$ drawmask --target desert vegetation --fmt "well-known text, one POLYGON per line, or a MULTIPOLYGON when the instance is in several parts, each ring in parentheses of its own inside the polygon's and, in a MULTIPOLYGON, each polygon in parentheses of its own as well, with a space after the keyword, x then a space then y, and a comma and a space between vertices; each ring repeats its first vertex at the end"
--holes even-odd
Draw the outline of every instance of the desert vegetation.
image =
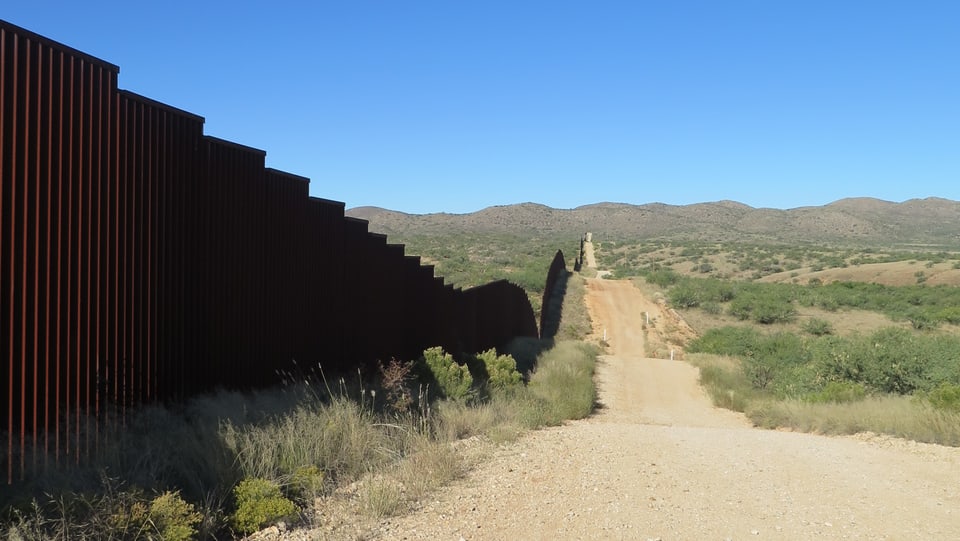
POLYGON ((339 505, 347 516, 375 519, 405 511, 434 489, 461 475, 471 462, 456 444, 471 437, 493 443, 510 441, 527 430, 589 415, 594 406, 593 368, 597 350, 582 340, 590 327, 583 303, 583 281, 575 276, 563 282, 567 298, 554 317, 562 317, 557 340, 517 339, 503 350, 454 355, 437 348, 427 349, 419 359, 381 361, 374 377, 343 376, 329 382, 321 368, 292 365, 281 388, 252 392, 223 391, 176 405, 146 407, 113 425, 92 461, 63 468, 36 466, 35 473, 2 494, 0 532, 15 539, 207 539, 246 535, 274 523, 316 524, 323 510, 339 505))
POLYGON ((930 246, 925 250, 902 248, 860 247, 827 247, 810 243, 774 244, 731 242, 638 241, 618 238, 601 242, 597 255, 599 265, 613 271, 613 276, 622 278, 646 275, 655 270, 669 270, 681 275, 734 280, 796 283, 846 281, 871 282, 886 285, 903 285, 929 282, 930 277, 937 277, 927 285, 960 285, 960 253, 955 245, 930 246))
POLYGON ((548 235, 506 234, 436 233, 428 234, 408 232, 391 238, 391 240, 405 245, 406 253, 420 255, 423 263, 435 266, 435 274, 444 278, 444 282, 464 289, 497 280, 504 279, 521 286, 527 292, 535 313, 540 311, 545 281, 544 274, 558 249, 562 250, 569 266, 579 252, 579 237, 574 235, 548 235))
POLYGON ((893 251, 764 246, 631 244, 608 242, 600 252, 601 260, 613 265, 618 276, 630 277, 660 292, 701 334, 687 345, 688 359, 701 368, 701 380, 717 405, 744 412, 760 427, 784 427, 828 433, 878 432, 928 442, 960 446, 960 319, 956 316, 960 305, 960 288, 948 284, 931 285, 925 277, 935 268, 942 274, 955 269, 960 256, 953 252, 893 251), (899 283, 876 283, 877 264, 901 268, 899 283), (820 278, 840 269, 856 272, 848 281, 820 278), (791 268, 796 274, 793 279, 776 281, 768 279, 791 268))

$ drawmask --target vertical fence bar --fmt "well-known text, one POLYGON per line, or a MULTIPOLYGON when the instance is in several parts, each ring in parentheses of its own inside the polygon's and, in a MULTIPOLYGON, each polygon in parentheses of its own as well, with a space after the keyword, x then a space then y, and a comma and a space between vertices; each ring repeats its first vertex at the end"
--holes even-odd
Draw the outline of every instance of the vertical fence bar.
POLYGON ((11 307, 7 293, 7 288, 2 286, 8 282, 5 260, 10 247, 5 235, 10 228, 6 223, 6 218, 9 214, 5 205, 6 179, 9 174, 6 169, 7 115, 6 87, 8 74, 7 65, 7 32, 5 28, 0 27, 0 330, 6 331, 7 345, 0 344, 0 353, 4 360, 4 366, 0 367, 0 388, 6 392, 8 398, 1 400, 0 418, 4 423, 4 430, 0 434, 6 433, 5 451, 6 456, 5 473, 7 484, 13 483, 13 462, 12 458, 13 444, 12 418, 14 394, 12 374, 12 359, 11 342, 12 330, 6 326, 12 321, 12 315, 8 311, 11 307))
POLYGON ((11 171, 10 175, 13 180, 11 194, 12 209, 11 214, 11 247, 13 251, 10 274, 11 300, 12 305, 10 342, 12 362, 11 363, 11 379, 19 379, 19 388, 14 396, 19 397, 15 419, 18 424, 11 423, 11 431, 18 427, 19 454, 20 458, 19 469, 22 478, 24 467, 25 426, 23 421, 25 394, 25 387, 22 380, 25 358, 22 333, 24 318, 22 311, 22 296, 24 292, 23 281, 17 279, 18 270, 17 266, 18 254, 21 259, 25 257, 22 253, 23 246, 17 246, 17 230, 24 230, 23 226, 18 221, 18 217, 23 216, 23 208, 18 208, 18 195, 26 190, 22 187, 17 189, 20 176, 18 169, 22 140, 18 137, 22 132, 18 122, 18 112, 21 108, 18 97, 20 74, 19 36, 15 35, 13 41, 13 87, 12 91, 13 105, 10 114, 15 135, 13 151, 11 155, 11 171), (13 366, 19 363, 20 371, 15 373, 13 366))
POLYGON ((11 48, 7 43, 16 39, 16 34, 9 34, 3 28, 0 38, 0 71, 2 78, 0 86, 0 115, 0 185, 0 237, 0 245, 3 249, 0 261, 0 274, 3 278, 2 287, 3 303, 0 312, 5 333, 5 344, 0 344, 4 351, 5 360, 3 374, 7 384, 5 388, 7 396, 4 400, 4 411, 5 431, 7 436, 6 449, 6 475, 8 484, 13 482, 14 470, 15 429, 14 425, 15 411, 14 407, 16 398, 14 372, 14 290, 13 269, 15 264, 13 235, 15 220, 15 180, 13 168, 15 161, 15 148, 13 144, 15 133, 15 124, 16 60, 9 55, 11 48), (9 83, 11 90, 6 91, 9 83))

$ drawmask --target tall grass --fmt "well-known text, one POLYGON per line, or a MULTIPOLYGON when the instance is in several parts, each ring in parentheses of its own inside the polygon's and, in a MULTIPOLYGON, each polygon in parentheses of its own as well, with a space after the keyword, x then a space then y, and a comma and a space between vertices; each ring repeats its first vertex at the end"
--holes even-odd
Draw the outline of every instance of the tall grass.
POLYGON ((521 401, 522 405, 527 406, 527 414, 534 415, 539 419, 539 424, 552 425, 568 419, 577 419, 585 417, 593 411, 596 398, 596 389, 593 380, 597 351, 594 346, 581 342, 561 342, 540 359, 536 371, 532 376, 527 390, 533 400, 528 398, 521 401))
POLYGON ((319 465, 332 482, 352 481, 367 471, 403 452, 405 445, 389 429, 378 425, 373 410, 346 396, 336 396, 326 402, 310 401, 292 411, 261 425, 239 426, 226 421, 220 430, 228 449, 233 453, 242 476, 272 479, 284 479, 294 474, 298 469, 308 465, 319 465))

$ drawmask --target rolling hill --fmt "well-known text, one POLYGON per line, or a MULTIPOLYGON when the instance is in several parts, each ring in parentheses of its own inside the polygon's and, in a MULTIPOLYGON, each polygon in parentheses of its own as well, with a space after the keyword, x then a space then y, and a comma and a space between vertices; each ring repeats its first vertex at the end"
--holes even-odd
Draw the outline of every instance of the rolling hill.
POLYGON ((724 241, 900 246, 913 248, 960 249, 960 202, 939 198, 914 199, 899 203, 870 198, 849 198, 822 206, 787 209, 754 208, 734 201, 724 201, 677 206, 658 203, 639 205, 620 203, 597 203, 570 209, 557 209, 535 203, 495 206, 467 214, 410 214, 374 207, 349 208, 346 215, 370 221, 370 231, 401 236, 417 234, 484 233, 578 234, 588 231, 610 238, 639 238, 675 240, 724 241))

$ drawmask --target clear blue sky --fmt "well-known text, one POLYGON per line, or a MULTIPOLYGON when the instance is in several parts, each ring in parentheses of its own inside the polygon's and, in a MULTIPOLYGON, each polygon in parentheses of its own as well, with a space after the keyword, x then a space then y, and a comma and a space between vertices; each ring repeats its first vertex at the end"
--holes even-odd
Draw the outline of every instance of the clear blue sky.
POLYGON ((867 196, 895 201, 932 196, 960 200, 960 1, 659 0, 649 1, 356 0, 297 2, 256 2, 207 0, 50 2, 33 0, 3 3, 1 18, 121 66, 120 87, 206 117, 205 133, 267 151, 267 165, 311 178, 311 195, 345 202, 348 207, 372 205, 413 213, 474 211, 492 205, 532 201, 563 209, 603 201, 682 204, 730 199, 758 207, 788 208, 825 204, 844 197, 867 196))

